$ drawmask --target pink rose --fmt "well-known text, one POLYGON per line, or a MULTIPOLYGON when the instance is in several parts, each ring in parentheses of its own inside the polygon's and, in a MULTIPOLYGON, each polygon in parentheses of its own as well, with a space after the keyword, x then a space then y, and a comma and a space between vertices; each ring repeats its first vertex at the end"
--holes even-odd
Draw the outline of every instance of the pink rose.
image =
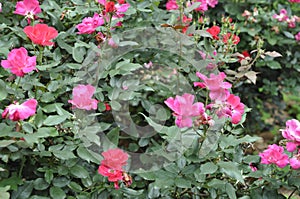
POLYGON ((84 18, 80 24, 76 25, 76 27, 79 31, 78 34, 90 34, 94 32, 98 27, 103 25, 104 24, 104 20, 103 17, 99 16, 99 14, 95 13, 93 17, 88 17, 84 18))
POLYGON ((282 131, 282 136, 287 139, 293 141, 300 142, 300 123, 299 121, 295 119, 291 119, 291 120, 286 121, 286 128, 280 131, 282 131))
POLYGON ((181 128, 186 127, 192 127, 193 123, 192 117, 193 118, 194 117, 201 116, 205 112, 204 108, 204 104, 200 102, 194 103, 194 100, 195 96, 191 94, 186 93, 181 96, 176 95, 175 99, 171 97, 164 101, 164 102, 168 107, 174 111, 173 114, 176 118, 175 122, 177 126, 181 128))
POLYGON ((15 9, 14 14, 18 14, 20 15, 27 16, 27 17, 32 19, 35 17, 33 16, 42 12, 40 7, 39 2, 38 0, 24 0, 22 1, 17 2, 16 7, 16 11, 15 9))
POLYGON ((5 108, 5 109, 2 114, 2 118, 7 118, 7 117, 13 121, 17 121, 26 119, 34 115, 36 111, 37 101, 34 99, 30 99, 21 104, 16 103, 12 104, 5 108))
POLYGON ((23 47, 19 48, 17 48, 12 50, 8 55, 8 56, 7 60, 3 60, 2 59, 1 64, 3 68, 7 68, 14 74, 18 76, 23 77, 25 74, 37 69, 36 68, 36 56, 30 57, 29 58, 27 50, 23 47))
POLYGON ((267 149, 261 153, 259 153, 259 155, 261 158, 261 163, 264 164, 275 164, 279 167, 282 168, 286 166, 289 162, 289 159, 287 154, 283 153, 284 152, 284 148, 275 144, 271 145, 269 145, 267 149))
POLYGON ((98 101, 96 99, 92 99, 92 97, 95 91, 95 89, 93 86, 89 85, 79 85, 74 88, 72 93, 73 97, 70 101, 69 99, 68 102, 72 104, 74 109, 75 108, 88 110, 92 110, 90 109, 96 110, 98 101))
POLYGON ((106 166, 112 169, 118 170, 122 170, 122 167, 126 165, 127 163, 128 158, 128 154, 124 152, 123 151, 123 150, 117 148, 115 149, 110 149, 102 153, 102 155, 104 158, 101 162, 101 164, 106 166))

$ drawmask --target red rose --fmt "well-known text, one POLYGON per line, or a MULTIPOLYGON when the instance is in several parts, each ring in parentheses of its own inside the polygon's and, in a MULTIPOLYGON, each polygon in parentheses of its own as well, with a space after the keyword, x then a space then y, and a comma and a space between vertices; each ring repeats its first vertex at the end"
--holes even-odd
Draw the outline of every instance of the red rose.
POLYGON ((115 3, 113 2, 106 2, 105 7, 105 11, 109 13, 110 12, 114 12, 115 10, 115 3))
POLYGON ((206 31, 210 33, 212 35, 213 39, 219 40, 217 39, 219 39, 218 35, 220 32, 220 27, 218 26, 212 26, 212 27, 207 29, 206 31))
POLYGON ((26 26, 24 29, 24 31, 28 37, 32 40, 33 43, 44 46, 52 46, 54 43, 50 41, 50 40, 55 38, 58 34, 57 30, 56 29, 45 24, 37 24, 33 26, 26 26))

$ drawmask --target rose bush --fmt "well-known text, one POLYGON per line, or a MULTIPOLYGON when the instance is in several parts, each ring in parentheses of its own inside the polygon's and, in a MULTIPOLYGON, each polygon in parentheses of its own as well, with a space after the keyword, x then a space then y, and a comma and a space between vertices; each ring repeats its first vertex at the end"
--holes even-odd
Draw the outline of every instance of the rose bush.
MULTIPOLYGON (((71 0, 47 1, 25 0, 21 1, 7 1, 0 4, 0 55, 1 59, 0 76, 0 109, 2 116, 0 127, 0 198, 186 198, 284 198, 282 188, 292 197, 299 188, 299 121, 295 119, 288 120, 281 136, 287 140, 278 141, 260 152, 253 144, 259 137, 244 133, 267 125, 258 119, 267 113, 263 105, 269 102, 282 102, 279 94, 286 96, 298 89, 299 49, 299 1, 248 1, 199 0, 187 1, 176 0, 161 1, 103 0, 93 1, 71 0)), ((290 117, 295 117, 297 113, 291 112, 290 117)))

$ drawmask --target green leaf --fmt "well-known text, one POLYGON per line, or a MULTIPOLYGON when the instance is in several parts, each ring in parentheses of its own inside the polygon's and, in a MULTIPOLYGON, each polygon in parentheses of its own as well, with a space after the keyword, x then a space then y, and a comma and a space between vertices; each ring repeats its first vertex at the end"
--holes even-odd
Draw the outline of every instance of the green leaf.
POLYGON ((69 116, 62 115, 64 116, 58 115, 50 115, 52 116, 48 116, 46 119, 45 118, 44 125, 49 126, 53 126, 61 123, 65 121, 68 117, 69 116))
POLYGON ((4 187, 0 187, 0 198, 3 199, 10 199, 10 193, 8 191, 10 188, 10 186, 6 186, 4 187))
POLYGON ((48 183, 42 178, 38 178, 33 182, 34 188, 34 189, 39 190, 44 190, 48 188, 49 187, 49 183, 48 183))
POLYGON ((33 189, 33 185, 32 181, 30 182, 25 182, 23 186, 18 187, 18 190, 13 192, 12 194, 12 198, 18 198, 22 199, 29 198, 29 197, 31 194, 33 189))
POLYGON ((73 158, 77 158, 73 153, 73 152, 66 150, 62 150, 64 151, 54 151, 51 153, 55 154, 53 155, 60 159, 65 160, 71 159, 73 158))
POLYGON ((62 199, 66 198, 66 194, 65 193, 61 188, 57 187, 51 187, 50 190, 50 196, 53 198, 58 199, 62 199))
POLYGON ((93 153, 86 148, 84 147, 78 147, 77 152, 78 156, 89 163, 92 162, 96 163, 98 164, 99 162, 100 161, 91 154, 93 153))
POLYGON ((78 192, 82 191, 82 187, 77 183, 72 181, 72 182, 69 183, 68 186, 69 187, 76 192, 78 192))
POLYGON ((107 137, 111 143, 115 144, 117 147, 119 140, 119 132, 120 128, 118 127, 114 128, 107 134, 107 137))
POLYGON ((72 54, 73 58, 76 62, 81 63, 83 60, 86 53, 86 51, 84 47, 77 47, 76 44, 77 44, 76 42, 74 49, 73 47, 72 54))
POLYGON ((268 68, 275 69, 281 69, 282 68, 279 62, 275 61, 269 61, 271 62, 267 62, 267 65, 270 67, 268 68))
POLYGON ((46 170, 44 176, 46 182, 50 184, 53 178, 53 171, 51 170, 46 170))
POLYGON ((235 194, 236 191, 234 187, 231 185, 233 184, 227 183, 225 185, 225 190, 228 195, 230 199, 234 199, 238 198, 236 196, 236 192, 235 194))
POLYGON ((224 162, 222 161, 217 164, 221 167, 220 171, 223 172, 229 176, 239 181, 244 184, 245 183, 243 177, 241 173, 241 171, 238 167, 238 164, 234 162, 224 162))
POLYGON ((70 170, 71 174, 78 178, 85 178, 89 176, 89 175, 88 171, 83 168, 82 166, 76 165, 74 167, 70 168, 70 170))
POLYGON ((53 179, 52 184, 57 187, 64 187, 70 183, 70 180, 68 178, 64 177, 57 177, 53 179))
POLYGON ((13 140, 1 140, 0 143, 0 147, 5 147, 11 144, 17 142, 13 140))
POLYGON ((6 86, 4 81, 1 79, 0 80, 0 100, 2 100, 6 99, 8 93, 7 92, 6 86))
POLYGON ((216 172, 218 168, 218 166, 211 162, 208 162, 202 165, 201 166, 200 168, 201 174, 212 174, 216 172))
POLYGON ((191 188, 191 181, 189 180, 183 179, 185 178, 179 177, 181 178, 176 178, 175 180, 175 184, 177 187, 184 188, 191 188))

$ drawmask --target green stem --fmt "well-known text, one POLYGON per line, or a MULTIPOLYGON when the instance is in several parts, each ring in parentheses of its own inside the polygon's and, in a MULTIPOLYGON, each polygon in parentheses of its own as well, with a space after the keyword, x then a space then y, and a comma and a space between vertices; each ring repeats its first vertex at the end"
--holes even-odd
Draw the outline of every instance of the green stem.
POLYGON ((22 157, 21 165, 18 175, 20 179, 22 176, 23 169, 25 164, 25 159, 26 158, 22 157))
POLYGON ((42 46, 38 46, 39 50, 38 60, 37 60, 39 65, 41 66, 42 64, 43 54, 44 48, 42 46))

